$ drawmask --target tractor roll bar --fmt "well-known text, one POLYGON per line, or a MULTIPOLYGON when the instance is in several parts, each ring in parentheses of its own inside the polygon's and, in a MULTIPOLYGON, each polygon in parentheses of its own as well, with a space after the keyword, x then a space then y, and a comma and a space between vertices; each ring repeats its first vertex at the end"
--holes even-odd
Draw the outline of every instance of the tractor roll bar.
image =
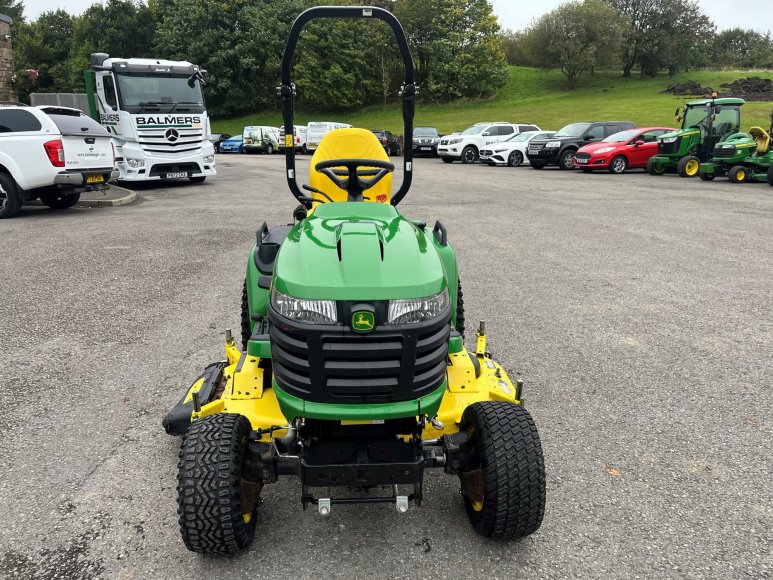
POLYGON ((397 205, 407 193, 410 188, 412 180, 412 143, 414 110, 415 106, 414 98, 418 90, 414 83, 414 70, 412 58, 405 33, 398 19, 389 11, 375 7, 323 6, 307 9, 298 16, 291 27, 282 63, 281 74, 281 85, 278 90, 281 101, 283 120, 285 131, 285 146, 286 178, 292 194, 305 205, 309 203, 300 199, 306 197, 299 188, 296 180, 294 138, 294 101, 296 94, 295 86, 291 80, 292 61, 302 29, 310 20, 325 18, 373 18, 382 20, 390 26, 395 35, 404 66, 405 74, 401 90, 404 131, 404 167, 403 180, 399 189, 391 199, 391 205, 397 205), (294 141, 288 146, 288 136, 294 141))

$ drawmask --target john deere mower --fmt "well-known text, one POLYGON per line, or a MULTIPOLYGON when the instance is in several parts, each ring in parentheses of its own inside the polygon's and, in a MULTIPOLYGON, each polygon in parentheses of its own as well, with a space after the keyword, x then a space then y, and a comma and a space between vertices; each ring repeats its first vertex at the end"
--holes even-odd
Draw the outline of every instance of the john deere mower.
POLYGON ((772 111, 770 127, 767 131, 760 127, 752 127, 749 132, 753 142, 753 146, 749 148, 750 154, 740 159, 729 171, 728 177, 733 183, 756 182, 762 182, 766 181, 773 187, 773 147, 771 147, 771 134, 773 134, 773 113, 772 111))
POLYGON ((744 133, 739 133, 740 121, 740 107, 746 103, 742 98, 716 98, 716 94, 710 98, 697 100, 686 103, 682 110, 676 109, 677 118, 682 121, 681 129, 658 137, 658 154, 650 158, 647 165, 648 172, 652 175, 661 175, 669 169, 675 169, 681 177, 694 177, 700 175, 702 179, 710 180, 717 176, 717 169, 709 171, 708 164, 705 171, 700 171, 701 163, 707 164, 715 147, 725 141, 739 137, 749 137, 744 133))
MULTIPOLYGON (((489 355, 484 322, 480 323, 473 352, 464 348, 465 316, 455 254, 445 227, 438 220, 430 230, 424 222, 405 218, 395 209, 410 190, 413 169, 411 148, 405 149, 402 184, 393 196, 391 182, 394 166, 371 131, 341 128, 326 135, 311 160, 309 183, 298 187, 292 142, 285 148, 286 180, 298 204, 288 225, 259 226, 248 260, 242 300, 242 345, 227 330, 224 361, 209 365, 162 422, 168 433, 182 436, 178 477, 178 516, 183 541, 190 550, 210 554, 229 554, 249 545, 257 529, 261 489, 292 476, 301 479, 300 506, 315 506, 323 517, 341 505, 386 503, 401 513, 422 502, 425 472, 432 468, 458 479, 463 505, 474 530, 490 538, 520 538, 536 532, 544 516, 545 474, 540 439, 530 414, 523 407, 523 381, 515 380, 489 355)), ((290 79, 293 56, 303 26, 314 18, 375 18, 386 22, 395 34, 405 70, 401 92, 405 142, 411 143, 416 91, 412 59, 402 26, 390 12, 374 7, 314 7, 302 13, 292 25, 283 59, 280 92, 286 137, 293 136, 295 86, 290 79)))

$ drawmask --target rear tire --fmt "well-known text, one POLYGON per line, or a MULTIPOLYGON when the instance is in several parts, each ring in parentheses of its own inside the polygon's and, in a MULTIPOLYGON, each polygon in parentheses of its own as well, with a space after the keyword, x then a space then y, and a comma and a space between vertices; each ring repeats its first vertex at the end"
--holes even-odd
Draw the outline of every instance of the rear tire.
POLYGON ((265 149, 265 153, 268 155, 269 155, 273 154, 274 150, 272 145, 271 144, 267 144, 265 149))
POLYGON ((677 171, 680 177, 694 177, 698 175, 700 166, 700 161, 696 156, 688 155, 679 160, 677 167, 677 171))
POLYGON ((648 160, 647 165, 647 171, 650 175, 657 176, 663 175, 665 172, 665 167, 661 164, 656 161, 654 157, 648 160))
POLYGON ((609 172, 613 174, 621 174, 625 172, 628 166, 628 162, 626 158, 622 155, 618 155, 611 160, 609 167, 609 172))
POLYGON ((472 146, 468 146, 463 149, 461 156, 461 162, 464 164, 472 164, 478 161, 479 156, 478 152, 476 148, 472 146))
POLYGON ((22 204, 18 192, 18 188, 14 179, 9 175, 5 173, 0 173, 0 219, 11 218, 17 215, 21 209, 22 204))
POLYGON ((559 168, 563 170, 568 170, 573 169, 574 165, 574 158, 576 151, 571 149, 569 149, 562 153, 559 159, 559 168))
POLYGON ((201 183, 205 181, 206 180, 206 176, 194 176, 196 177, 191 177, 189 178, 190 182, 195 183, 201 183))
POLYGON ((454 159, 449 157, 441 157, 442 161, 446 163, 453 163, 454 159))
POLYGON ((748 180, 748 171, 745 167, 741 166, 733 166, 728 173, 728 180, 733 183, 743 183, 748 180))
POLYGON ((243 287, 241 306, 241 329, 243 350, 247 352, 248 342, 252 334, 249 308, 247 284, 247 280, 245 279, 243 287))
POLYGON ((476 531, 486 537, 501 539, 512 539, 525 537, 535 532, 540 526, 544 515, 545 503, 545 475, 543 454, 537 429, 529 413, 521 406, 505 401, 484 401, 468 406, 463 413, 461 428, 469 433, 474 447, 480 460, 480 467, 467 475, 479 473, 482 495, 478 498, 473 490, 462 488, 464 501, 469 520, 476 531))
POLYGON ((523 163, 524 159, 523 154, 519 151, 512 151, 508 158, 508 166, 513 167, 518 167, 523 163))
POLYGON ((47 206, 52 209, 60 210, 69 208, 75 205, 80 200, 80 193, 72 194, 64 194, 56 191, 41 193, 40 196, 40 200, 47 206))
POLYGON ((247 438, 251 430, 250 421, 241 414, 219 413, 192 422, 183 438, 179 455, 178 472, 178 512, 181 535, 186 547, 193 552, 214 555, 233 554, 249 545, 253 539, 257 520, 254 508, 245 515, 242 480, 242 464, 247 438))

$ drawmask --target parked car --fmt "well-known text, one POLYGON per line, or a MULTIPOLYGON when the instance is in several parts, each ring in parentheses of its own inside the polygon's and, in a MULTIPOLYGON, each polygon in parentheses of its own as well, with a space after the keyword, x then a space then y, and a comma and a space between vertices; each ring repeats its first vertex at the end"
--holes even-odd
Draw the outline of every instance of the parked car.
POLYGON ((507 165, 513 167, 517 167, 528 161, 527 152, 528 144, 534 139, 543 139, 551 137, 554 133, 549 131, 528 131, 514 136, 505 141, 493 145, 491 149, 482 149, 480 152, 480 161, 493 165, 507 165))
POLYGON ((219 152, 219 147, 222 142, 231 137, 231 134, 210 134, 208 139, 213 145, 215 153, 219 152))
POLYGON ((531 167, 535 169, 541 169, 548 165, 557 165, 562 169, 572 169, 574 165, 574 156, 579 148, 590 143, 597 142, 615 133, 636 127, 634 123, 629 121, 604 121, 600 122, 578 122, 567 125, 558 131, 549 139, 536 139, 531 142, 527 151, 531 167))
POLYGON ((389 131, 385 130, 371 130, 373 132, 382 144, 388 156, 396 156, 401 154, 401 148, 400 143, 395 135, 389 131))
POLYGON ((218 151, 221 153, 244 153, 243 140, 243 135, 237 135, 232 137, 221 142, 218 151))
POLYGON ((594 143, 581 147, 574 156, 574 168, 589 172, 599 169, 605 169, 612 173, 619 174, 630 168, 646 168, 648 160, 658 153, 657 137, 669 132, 675 131, 675 129, 660 127, 649 127, 625 130, 609 136, 598 143, 594 143))
POLYGON ((477 123, 458 134, 442 138, 438 147, 438 153, 445 163, 451 163, 456 160, 461 160, 462 164, 473 163, 479 160, 479 151, 489 145, 506 140, 516 134, 528 131, 540 130, 539 126, 528 124, 517 124, 502 122, 487 122, 485 123, 477 123))
POLYGON ((341 128, 351 128, 351 125, 343 123, 333 122, 310 122, 307 126, 307 151, 315 151, 324 136, 330 131, 341 128))
POLYGON ((10 218, 18 213, 23 202, 39 198, 44 204, 54 209, 64 209, 76 205, 82 192, 108 188, 107 183, 119 176, 115 166, 115 156, 109 133, 98 123, 77 109, 54 106, 32 107, 22 105, 0 107, 0 218, 10 218))
POLYGON ((413 152, 414 156, 423 155, 438 156, 437 149, 440 139, 440 135, 435 127, 415 127, 413 133, 413 142, 412 144, 413 152))
POLYGON ((243 148, 245 153, 252 153, 257 152, 271 154, 278 151, 279 137, 279 128, 268 126, 246 126, 243 130, 243 148))
MULTIPOLYGON (((299 125, 294 125, 294 134, 293 139, 295 151, 305 154, 307 153, 307 134, 308 136, 307 126, 299 125)), ((284 127, 279 127, 279 152, 284 152, 286 144, 285 133, 284 127)))

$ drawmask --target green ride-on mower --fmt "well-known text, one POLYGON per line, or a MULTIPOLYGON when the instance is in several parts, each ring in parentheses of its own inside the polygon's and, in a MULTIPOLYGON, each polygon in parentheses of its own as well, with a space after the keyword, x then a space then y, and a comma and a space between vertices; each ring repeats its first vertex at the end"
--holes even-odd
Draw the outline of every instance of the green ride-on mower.
POLYGON ((728 175, 730 181, 735 183, 754 182, 762 182, 766 181, 773 187, 773 148, 771 144, 771 135, 773 135, 773 113, 772 111, 770 127, 767 131, 760 127, 751 127, 749 133, 753 142, 750 154, 738 160, 730 169, 728 175))
MULTIPOLYGON (((487 350, 485 325, 481 321, 473 352, 464 346, 465 317, 456 259, 446 228, 439 221, 429 230, 424 222, 406 219, 395 209, 412 186, 412 148, 405 149, 402 186, 392 196, 391 179, 394 168, 376 137, 363 129, 339 129, 326 135, 312 158, 308 185, 298 188, 292 142, 285 149, 287 184, 298 202, 291 225, 259 226, 256 243, 250 251, 242 300, 242 346, 226 331, 226 360, 209 365, 162 422, 168 433, 182 436, 178 468, 178 516, 183 541, 190 550, 210 554, 234 553, 250 544, 257 528, 262 487, 294 476, 301 480, 301 507, 315 505, 322 516, 346 504, 390 504, 401 514, 422 501, 425 471, 433 468, 458 478, 463 504, 473 528, 484 536, 509 540, 534 533, 542 522, 545 503, 545 475, 542 449, 535 424, 523 405, 522 380, 513 380, 487 350)), ((405 142, 411 143, 416 90, 412 59, 403 28, 391 12, 373 7, 316 7, 303 12, 292 25, 282 64, 280 95, 286 136, 292 140, 295 90, 291 77, 292 58, 303 26, 313 18, 375 18, 386 22, 394 32, 405 69, 401 92, 405 142)))
POLYGON ((697 100, 686 103, 683 109, 676 111, 677 119, 682 121, 681 129, 658 137, 658 154, 648 159, 647 170, 652 175, 661 175, 669 169, 675 169, 681 177, 694 177, 700 175, 703 180, 710 180, 717 176, 717 171, 700 171, 702 163, 707 163, 716 147, 724 141, 739 136, 749 137, 744 133, 739 134, 740 122, 740 107, 746 103, 742 98, 716 98, 716 93, 711 98, 697 100))

